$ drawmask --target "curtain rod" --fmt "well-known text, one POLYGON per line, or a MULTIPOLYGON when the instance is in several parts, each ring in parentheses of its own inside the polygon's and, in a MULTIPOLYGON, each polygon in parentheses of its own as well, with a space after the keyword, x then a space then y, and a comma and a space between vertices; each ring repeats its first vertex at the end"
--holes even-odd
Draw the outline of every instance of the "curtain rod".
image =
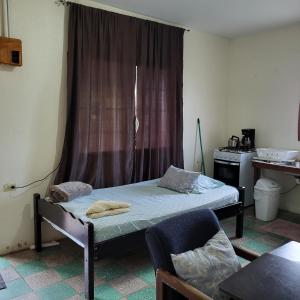
MULTIPOLYGON (((66 6, 70 4, 70 3, 74 3, 72 1, 62 0, 55 0, 55 4, 59 6, 61 5, 66 6)), ((189 32, 190 30, 191 29, 182 28, 185 31, 189 32)), ((172 26, 180 28, 179 26, 171 25, 169 26, 172 26)), ((155 22, 157 22, 156 20, 155 22)))
POLYGON ((61 5, 65 6, 69 5, 70 2, 65 0, 55 0, 55 4, 59 6, 61 5))

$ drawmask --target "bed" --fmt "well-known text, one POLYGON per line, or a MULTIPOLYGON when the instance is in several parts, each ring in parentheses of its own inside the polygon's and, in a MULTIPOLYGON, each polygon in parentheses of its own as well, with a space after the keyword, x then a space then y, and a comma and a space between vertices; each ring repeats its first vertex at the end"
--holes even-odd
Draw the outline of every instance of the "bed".
POLYGON ((243 214, 244 188, 236 188, 226 185, 210 190, 203 194, 187 194, 179 193, 157 186, 157 179, 143 182, 116 187, 94 190, 90 195, 77 198, 69 202, 53 204, 50 200, 41 198, 39 194, 34 194, 35 245, 37 251, 41 251, 41 224, 44 220, 49 223, 56 229, 84 248, 84 271, 85 295, 87 299, 94 299, 94 259, 99 258, 104 245, 111 243, 121 243, 122 247, 138 242, 144 235, 144 231, 152 225, 177 214, 202 208, 209 208, 214 210, 219 219, 236 216, 236 237, 242 237, 243 231, 243 214), (88 219, 85 214, 88 207, 96 200, 111 200, 124 201, 131 204, 130 211, 126 213, 97 219, 88 219))

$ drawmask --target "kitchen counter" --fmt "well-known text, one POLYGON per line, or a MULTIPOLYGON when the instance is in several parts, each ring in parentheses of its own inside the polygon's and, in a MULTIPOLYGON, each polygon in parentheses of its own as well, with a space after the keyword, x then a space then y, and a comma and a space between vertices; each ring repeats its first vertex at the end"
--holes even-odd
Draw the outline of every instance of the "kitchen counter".
POLYGON ((295 176, 300 176, 300 168, 292 165, 288 165, 283 163, 273 162, 268 162, 257 160, 252 160, 252 165, 254 169, 254 177, 255 181, 260 178, 261 169, 267 169, 282 172, 295 176))

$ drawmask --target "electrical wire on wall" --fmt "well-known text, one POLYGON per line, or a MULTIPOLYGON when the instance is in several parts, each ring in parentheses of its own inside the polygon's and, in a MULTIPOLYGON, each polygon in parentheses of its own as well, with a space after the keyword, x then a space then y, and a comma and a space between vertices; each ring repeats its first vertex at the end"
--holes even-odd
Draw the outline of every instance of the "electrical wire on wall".
POLYGON ((61 161, 60 161, 56 168, 49 173, 44 177, 42 178, 29 183, 21 186, 17 186, 11 185, 11 188, 12 190, 21 189, 28 187, 36 183, 42 182, 52 175, 59 167, 61 163, 61 161))

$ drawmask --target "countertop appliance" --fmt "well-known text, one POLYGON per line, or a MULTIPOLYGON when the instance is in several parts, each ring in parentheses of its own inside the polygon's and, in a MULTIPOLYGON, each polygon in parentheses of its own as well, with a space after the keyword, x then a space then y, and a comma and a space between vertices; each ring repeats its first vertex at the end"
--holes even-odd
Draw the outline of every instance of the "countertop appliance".
POLYGON ((250 149, 255 149, 255 129, 242 129, 241 131, 243 136, 241 140, 241 145, 244 147, 248 147, 250 149))
POLYGON ((214 152, 214 178, 234 187, 243 186, 246 188, 245 193, 245 207, 254 204, 253 197, 253 170, 251 162, 253 158, 257 155, 255 150, 250 148, 233 148, 223 147, 225 148, 216 149, 214 152))
POLYGON ((235 148, 239 146, 240 140, 239 142, 239 137, 233 135, 230 139, 229 137, 228 143, 228 147, 233 148, 235 148))

